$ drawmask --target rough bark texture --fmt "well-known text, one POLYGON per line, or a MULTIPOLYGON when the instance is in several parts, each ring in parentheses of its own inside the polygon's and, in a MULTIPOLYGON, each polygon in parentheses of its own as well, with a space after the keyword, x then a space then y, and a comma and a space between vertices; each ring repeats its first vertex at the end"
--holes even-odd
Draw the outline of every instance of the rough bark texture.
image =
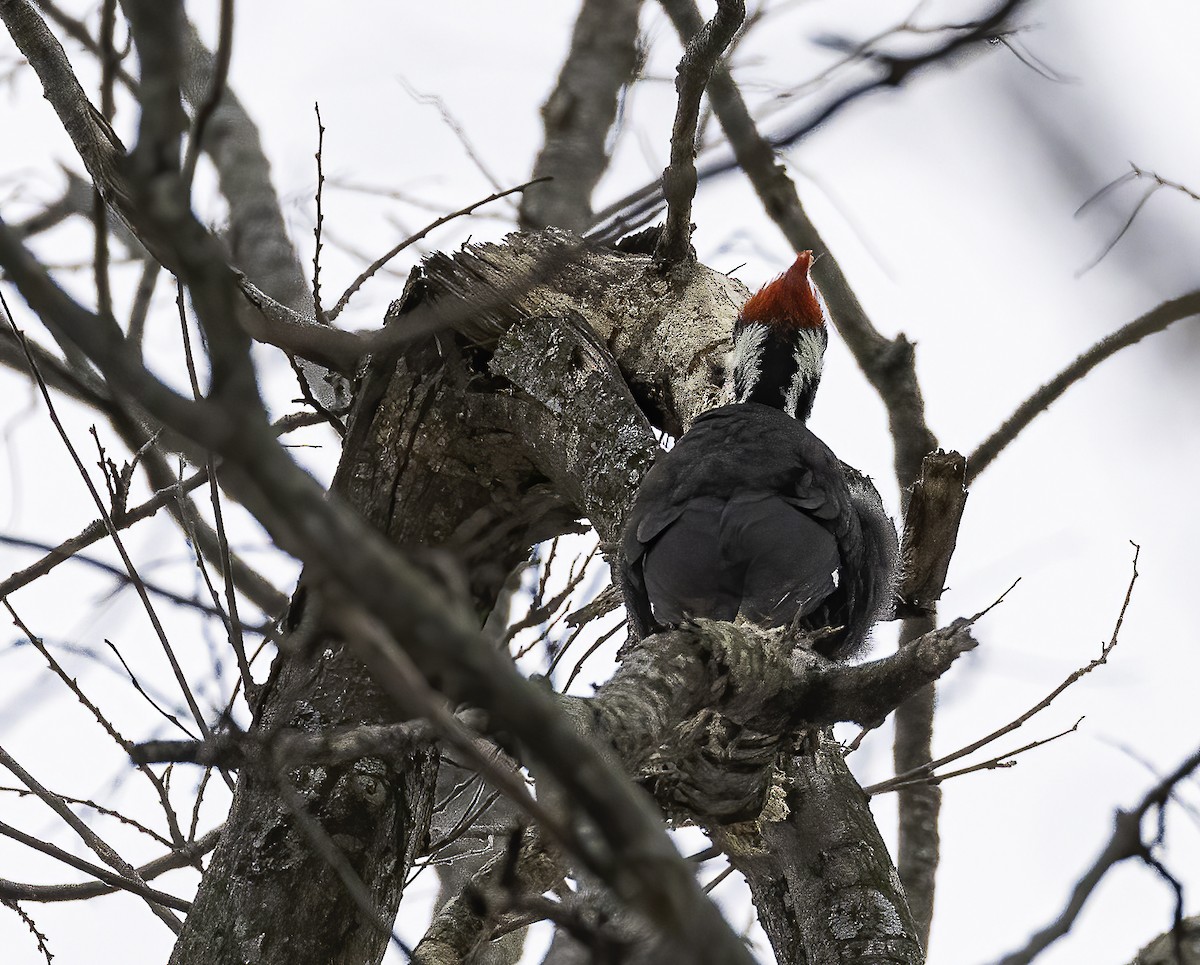
POLYGON ((1176 935, 1173 931, 1169 931, 1158 937, 1141 950, 1130 965, 1200 965, 1200 917, 1194 917, 1183 920, 1179 929, 1177 946, 1176 935))
MULTIPOLYGON (((692 354, 668 352, 670 330, 687 346, 731 324, 740 285, 698 268, 684 318, 677 302, 667 312, 657 307, 666 288, 644 260, 605 252, 584 252, 549 281, 464 323, 462 335, 445 334, 424 340, 397 361, 376 359, 363 380, 334 487, 392 540, 402 545, 438 547, 421 558, 445 580, 465 571, 482 616, 507 575, 532 544, 569 526, 578 511, 551 489, 519 438, 491 422, 471 418, 492 400, 512 397, 511 385, 486 369, 491 348, 514 320, 544 313, 548 302, 564 316, 579 310, 595 333, 617 347, 673 407, 664 410, 677 425, 703 410, 715 391, 707 369, 687 371, 692 354)), ((388 937, 361 915, 336 877, 293 821, 269 779, 247 773, 172 963, 263 958, 301 963, 374 961, 382 955, 388 937), (294 900, 296 876, 322 883, 308 890, 320 908, 294 900)), ((295 772, 308 809, 331 830, 375 898, 382 921, 392 921, 405 871, 422 848, 433 791, 433 756, 414 761, 405 774, 371 761, 295 772), (360 771, 369 770, 368 807, 359 801, 360 771)), ((322 631, 320 613, 306 611, 303 578, 289 618, 294 648, 281 654, 259 712, 257 727, 313 730, 394 720, 397 712, 362 668, 322 631)), ((516 236, 508 247, 484 246, 438 262, 411 296, 484 304, 491 293, 518 290, 539 254, 570 239, 516 236)), ((609 427, 593 418, 593 437, 602 438, 609 427)), ((404 326, 404 314, 397 309, 388 323, 404 326)), ((561 358, 570 371, 571 351, 561 358)))
POLYGON ((534 167, 533 177, 552 177, 554 181, 533 186, 524 193, 521 209, 521 224, 527 228, 557 227, 576 231, 586 228, 591 218, 591 194, 608 164, 606 140, 617 114, 621 92, 633 79, 638 61, 637 36, 641 0, 584 0, 575 26, 570 49, 555 88, 542 109, 546 140, 534 167))
POLYGON ((772 942, 777 961, 810 965, 825 963, 869 965, 920 965, 924 959, 904 893, 870 812, 867 799, 844 762, 840 745, 828 738, 811 737, 791 754, 783 754, 765 811, 755 824, 714 830, 714 838, 749 882, 762 924, 772 942))
MULTIPOLYGON (((438 546, 462 561, 481 610, 494 597, 504 576, 531 544, 565 522, 559 502, 540 491, 541 476, 505 435, 463 424, 470 380, 477 376, 448 335, 437 345, 425 343, 392 366, 383 360, 365 378, 335 486, 373 523, 399 544, 438 546)), ((388 937, 361 916, 339 880, 293 820, 270 780, 249 771, 240 782, 225 832, 172 959, 173 963, 251 960, 361 963, 380 959, 388 937), (321 884, 296 890, 296 879, 321 884), (311 898, 314 908, 298 898, 298 891, 311 898)), ((423 850, 432 801, 436 751, 418 754, 403 771, 373 760, 298 772, 298 786, 311 814, 317 815, 352 862, 375 898, 382 921, 392 922, 408 866, 423 850), (363 768, 370 773, 367 804, 360 801, 363 768)), ((397 711, 361 667, 321 630, 319 613, 306 612, 303 579, 289 615, 294 649, 280 654, 255 727, 315 730, 396 720, 397 711)))
POLYGON ((958 452, 945 453, 940 450, 925 457, 922 463, 921 475, 909 489, 902 542, 907 553, 901 563, 901 575, 898 593, 900 604, 921 615, 929 611, 943 593, 950 560, 954 550, 967 495, 965 487, 966 461, 958 452))
MULTIPOLYGON (((801 727, 848 719, 876 719, 942 672, 975 643, 963 626, 937 631, 892 656, 860 666, 846 666, 815 657, 780 635, 727 623, 705 621, 690 629, 654 635, 633 646, 615 675, 590 698, 559 698, 581 731, 606 748, 677 818, 705 825, 718 843, 736 849, 735 862, 765 897, 759 916, 780 923, 767 926, 779 960, 825 965, 847 961, 920 961, 911 950, 919 947, 908 915, 897 918, 904 894, 865 804, 866 798, 841 761, 840 748, 828 743, 816 754, 791 748, 801 727), (794 930, 814 921, 839 923, 804 959, 787 958, 805 939, 794 930), (798 895, 807 902, 803 915, 786 910, 798 895), (882 948, 898 957, 871 959, 882 948)), ((512 903, 512 891, 539 894, 560 878, 564 868, 527 846, 515 863, 498 858, 474 876, 457 900, 444 907, 417 951, 417 961, 433 963, 477 953, 512 903), (509 891, 495 886, 503 867, 508 867, 509 891)), ((597 903, 619 936, 647 937, 605 900, 597 903)), ((569 962, 580 947, 564 939, 557 954, 569 962)))
MULTIPOLYGON (((897 867, 910 897, 910 904, 921 943, 927 946, 933 911, 934 878, 939 858, 938 817, 942 793, 939 784, 916 784, 899 789, 900 830, 897 867)), ((936 698, 936 687, 932 682, 901 705, 896 712, 896 738, 893 753, 895 773, 904 773, 932 760, 932 722, 936 698)), ((934 627, 934 618, 930 616, 912 618, 904 622, 901 633, 902 647, 934 627)))
POLYGON ((515 321, 543 316, 563 318, 576 311, 615 359, 634 396, 653 425, 679 436, 701 412, 718 404, 723 362, 733 318, 750 292, 738 280, 695 264, 678 284, 658 273, 650 256, 624 254, 610 249, 589 247, 565 232, 550 232, 509 236, 502 245, 479 244, 450 255, 435 254, 426 265, 430 296, 436 302, 450 298, 479 308, 459 329, 471 340, 490 347, 515 321))

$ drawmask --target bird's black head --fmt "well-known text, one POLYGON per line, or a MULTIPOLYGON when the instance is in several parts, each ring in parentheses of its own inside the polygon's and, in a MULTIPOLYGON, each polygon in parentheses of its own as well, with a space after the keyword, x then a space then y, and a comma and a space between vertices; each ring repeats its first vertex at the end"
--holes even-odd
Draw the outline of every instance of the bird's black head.
POLYGON ((828 312, 821 294, 810 277, 813 255, 810 250, 799 254, 789 270, 766 285, 745 303, 734 327, 732 352, 727 364, 727 385, 735 402, 757 402, 777 408, 802 421, 807 419, 811 411, 821 373, 823 355, 828 341, 827 326, 828 312))

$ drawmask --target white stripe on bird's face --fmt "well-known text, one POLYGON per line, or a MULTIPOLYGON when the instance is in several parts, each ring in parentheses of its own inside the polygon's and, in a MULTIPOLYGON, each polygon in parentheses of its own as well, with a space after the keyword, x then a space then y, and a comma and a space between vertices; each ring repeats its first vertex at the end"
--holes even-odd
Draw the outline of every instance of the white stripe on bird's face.
POLYGON ((725 391, 734 402, 744 402, 761 377, 762 371, 763 351, 768 335, 768 327, 761 323, 753 323, 743 327, 735 334, 732 349, 727 360, 726 369, 727 373, 725 391))
POLYGON ((813 390, 821 378, 826 340, 822 337, 824 333, 814 329, 800 329, 795 334, 795 347, 794 354, 796 370, 784 397, 784 410, 796 418, 803 394, 811 395, 813 390))

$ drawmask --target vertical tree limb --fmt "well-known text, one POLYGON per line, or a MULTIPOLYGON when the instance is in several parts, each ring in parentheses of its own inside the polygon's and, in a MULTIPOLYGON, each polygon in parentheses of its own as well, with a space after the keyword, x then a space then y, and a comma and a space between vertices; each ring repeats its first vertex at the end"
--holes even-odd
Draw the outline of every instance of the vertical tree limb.
POLYGON ((694 260, 695 255, 690 243, 692 205, 697 185, 695 161, 700 102, 719 59, 745 18, 745 0, 718 0, 717 11, 712 20, 685 39, 685 51, 679 63, 675 84, 678 100, 670 145, 670 163, 663 173, 663 193, 668 205, 667 219, 655 249, 655 259, 670 265, 684 264, 694 260))
POLYGON ((616 117, 622 90, 632 82, 638 60, 637 41, 639 15, 643 0, 584 0, 577 18, 569 51, 554 90, 542 109, 545 134, 544 144, 534 166, 533 178, 552 177, 552 181, 529 188, 523 196, 520 211, 521 227, 538 228, 553 226, 580 232, 591 222, 591 195, 609 163, 605 142, 616 117))
MULTIPOLYGON (((862 371, 884 401, 893 440, 896 477, 902 492, 917 478, 923 457, 937 447, 937 440, 925 421, 923 400, 915 370, 914 346, 901 334, 889 340, 873 325, 833 256, 821 258, 814 271, 829 305, 834 323, 862 371)), ((735 153, 736 159, 758 194, 768 216, 772 218, 795 250, 828 250, 801 204, 794 184, 776 158, 771 143, 760 134, 728 70, 719 66, 713 73, 708 96, 735 153)), ((901 852, 911 857, 922 856, 931 864, 919 873, 912 861, 898 863, 924 943, 928 943, 929 920, 925 915, 932 907, 933 872, 937 862, 936 822, 938 805, 935 795, 917 794, 922 801, 920 818, 901 821, 901 852), (917 889, 930 889, 924 898, 917 889)), ((932 743, 934 695, 930 694, 897 715, 897 746, 904 746, 904 756, 932 743)), ((660 0, 682 38, 691 38, 703 22, 693 0, 660 0)), ((916 638, 930 623, 904 629, 907 638, 916 638)), ((901 814, 916 799, 901 798, 901 814)))

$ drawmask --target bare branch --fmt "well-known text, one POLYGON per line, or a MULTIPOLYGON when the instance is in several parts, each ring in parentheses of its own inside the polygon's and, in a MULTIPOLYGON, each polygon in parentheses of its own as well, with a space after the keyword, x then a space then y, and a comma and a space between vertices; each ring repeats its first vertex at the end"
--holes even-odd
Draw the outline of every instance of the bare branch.
POLYGON ((1139 574, 1136 568, 1141 548, 1134 543, 1134 554, 1131 577, 1110 640, 1103 645, 1099 656, 1073 672, 1040 701, 1009 723, 974 742, 936 760, 932 760, 865 789, 868 794, 883 793, 932 775, 938 768, 968 755, 1017 729, 1034 716, 1047 708, 1063 692, 1083 677, 1102 665, 1106 664, 1109 655, 1118 643, 1119 635, 1139 574))
POLYGON ((138 871, 130 866, 131 875, 115 873, 100 866, 79 858, 49 843, 21 831, 0 821, 0 835, 10 838, 92 876, 112 889, 126 891, 143 898, 160 916, 174 932, 179 930, 178 920, 167 909, 174 909, 186 912, 190 907, 190 902, 151 888, 138 878, 138 871))
MULTIPOLYGON (((19 581, 16 577, 23 577, 32 567, 18 572, 0 584, 0 598, 5 597, 10 583, 23 585, 44 574, 54 565, 68 559, 97 569, 115 578, 123 586, 134 586, 134 582, 127 572, 104 561, 84 554, 78 551, 64 555, 59 547, 54 547, 41 542, 0 533, 0 543, 20 548, 37 550, 47 554, 33 566, 41 568, 41 572, 27 580, 19 581), (51 561, 50 568, 44 565, 47 561, 51 561)), ((189 608, 209 616, 224 617, 224 613, 211 605, 181 594, 142 578, 141 583, 150 593, 179 606, 189 608)), ((243 629, 253 632, 259 632, 259 628, 243 624, 243 629)), ((100 539, 107 533, 101 525, 100 539)))
POLYGON ((591 194, 607 166, 606 138, 616 116, 622 89, 632 82, 638 59, 637 40, 641 0, 587 0, 581 5, 572 36, 571 45, 554 90, 541 109, 546 138, 532 171, 536 179, 552 178, 554 182, 537 186, 523 195, 520 214, 522 227, 541 228, 552 226, 581 232, 591 221, 591 194))
MULTIPOLYGON (((109 512, 83 464, 58 416, 48 389, 37 368, 32 354, 27 354, 28 364, 40 390, 50 418, 61 440, 66 448, 98 511, 108 533, 128 573, 130 579, 140 599, 198 727, 207 736, 209 732, 205 720, 149 597, 148 592, 124 546, 123 542, 109 512)), ((3 305, 4 312, 18 339, 24 343, 24 336, 16 329, 7 305, 0 294, 0 301, 3 305)))
POLYGON ((317 177, 315 196, 316 216, 314 228, 314 243, 312 286, 312 294, 315 318, 321 325, 328 325, 329 319, 322 305, 320 291, 320 257, 322 246, 322 233, 324 222, 322 202, 324 186, 323 159, 323 149, 325 129, 322 122, 318 104, 314 104, 317 126, 317 149, 315 154, 317 177))
POLYGON ((47 937, 38 928, 31 916, 21 908, 17 901, 9 898, 0 897, 0 903, 14 912, 21 920, 34 937, 39 951, 48 965, 52 965, 53 956, 49 949, 47 937))
MULTIPOLYGON (((122 890, 121 886, 110 884, 100 880, 86 883, 57 885, 27 884, 0 879, 0 898, 23 901, 50 902, 85 900, 122 890)), ((196 840, 194 844, 173 851, 136 868, 138 875, 142 881, 150 881, 167 872, 192 865, 216 846, 222 830, 219 826, 196 840)))
MULTIPOLYGON (((53 656, 43 642, 25 625, 8 600, 4 599, 3 604, 18 628, 23 632, 30 643, 43 657, 52 671, 64 684, 118 746, 128 754, 132 746, 116 729, 99 708, 84 692, 75 678, 71 677, 53 656)), ((182 833, 165 784, 151 769, 139 764, 138 769, 157 793, 173 841, 178 846, 183 843, 182 833)))
POLYGON ((132 747, 129 754, 136 761, 147 763, 187 763, 236 769, 267 762, 278 768, 301 763, 320 763, 335 764, 370 756, 398 762, 405 761, 415 747, 435 741, 438 731, 426 720, 414 720, 392 725, 364 725, 326 733, 308 734, 297 731, 280 731, 268 734, 250 733, 216 733, 209 741, 165 740, 148 741, 132 747))
POLYGON ((233 34, 233 0, 221 0, 217 51, 207 93, 196 109, 183 168, 184 184, 191 185, 208 126, 225 92, 232 52, 233 34))
POLYGON ((1165 808, 1174 787, 1200 767, 1200 749, 1197 749, 1172 772, 1145 794, 1137 806, 1129 811, 1118 810, 1115 815, 1115 825, 1112 835, 1093 864, 1077 882, 1066 905, 1059 917, 1033 936, 1025 946, 999 960, 998 965, 1028 965, 1053 943, 1068 933, 1091 894, 1112 867, 1127 858, 1137 857, 1150 864, 1157 864, 1142 836, 1141 821, 1154 808, 1160 812, 1165 808))
POLYGON ((717 11, 712 20, 687 40, 684 54, 679 63, 675 85, 678 101, 671 139, 670 163, 663 173, 662 190, 668 205, 668 217, 655 249, 655 259, 669 265, 681 265, 693 261, 695 257, 691 244, 691 210, 697 184, 695 161, 697 128, 700 102, 718 61, 745 18, 745 0, 718 0, 717 11))
POLYGON ((1044 412, 1073 385, 1081 380, 1102 362, 1124 348, 1167 328, 1174 322, 1200 314, 1200 289, 1164 302, 1101 340, 1034 393, 990 436, 982 442, 968 458, 968 482, 972 482, 1019 434, 1035 418, 1044 412))
MULTIPOLYGON (((48 573, 61 563, 72 558, 81 550, 104 538, 109 531, 102 518, 94 521, 78 534, 54 547, 40 560, 0 581, 0 599, 48 573)), ((119 530, 124 530, 136 523, 154 516, 159 510, 208 482, 209 470, 205 467, 168 488, 160 490, 144 503, 124 513, 112 523, 119 530)), ((274 426, 282 434, 302 426, 320 423, 320 417, 309 413, 300 413, 280 419, 274 426)), ((276 590, 277 604, 266 611, 272 613, 277 612, 287 600, 276 590)), ((39 368, 45 363, 39 360, 39 368)))
POLYGON ((1110 194, 1126 182, 1139 179, 1148 180, 1150 185, 1136 203, 1117 232, 1094 257, 1076 272, 1076 277, 1081 277, 1099 264, 1115 247, 1131 227, 1145 205, 1159 189, 1165 188, 1183 195, 1194 201, 1200 201, 1200 195, 1185 184, 1167 179, 1154 172, 1143 169, 1136 164, 1130 163, 1131 170, 1117 177, 1102 187, 1085 201, 1075 212, 1077 219, 1088 208, 1110 194))
POLYGON ((1011 30, 1010 22, 1027 0, 1003 0, 985 14, 969 22, 947 26, 939 30, 948 36, 927 50, 911 55, 891 53, 845 41, 827 39, 826 44, 854 52, 859 60, 875 68, 875 76, 852 86, 804 119, 771 136, 771 145, 776 150, 790 146, 805 137, 849 104, 877 91, 901 87, 917 74, 934 65, 945 63, 971 49, 982 49, 1011 30))
MULTIPOLYGON (((0 763, 11 772, 36 796, 59 815, 98 857, 117 872, 123 881, 146 888, 136 869, 123 859, 119 854, 84 823, 58 796, 53 794, 35 779, 4 749, 0 747, 0 763)), ((140 893, 156 916, 175 932, 180 930, 180 922, 167 908, 179 906, 171 896, 162 896, 166 902, 157 897, 151 897, 148 888, 140 893)), ((0 825, 0 832, 29 844, 5 825, 0 825)), ((90 869, 83 868, 102 880, 107 880, 90 869)), ((52 846, 46 845, 45 853, 52 846)))
MULTIPOLYGON (((956 452, 944 453, 940 449, 923 460, 920 478, 909 487, 901 543, 900 581, 896 591, 899 605, 923 614, 941 598, 967 497, 965 486, 966 460, 956 452)), ((906 612, 897 615, 908 616, 917 614, 906 612)))

